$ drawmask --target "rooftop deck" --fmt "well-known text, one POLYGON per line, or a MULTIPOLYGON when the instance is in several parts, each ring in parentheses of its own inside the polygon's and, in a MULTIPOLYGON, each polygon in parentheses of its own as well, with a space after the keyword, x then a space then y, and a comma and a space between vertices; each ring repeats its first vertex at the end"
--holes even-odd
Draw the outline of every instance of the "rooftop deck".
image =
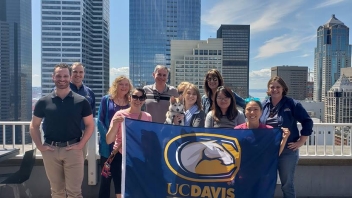
MULTIPOLYGON (((338 124, 332 123, 315 123, 313 133, 306 143, 300 150, 300 158, 299 165, 296 172, 296 189, 298 197, 352 197, 352 189, 349 182, 352 181, 352 159, 351 132, 352 124, 348 123, 342 123, 338 124)), ((16 148, 20 149, 20 154, 14 158, 0 164, 0 174, 6 172, 18 170, 18 167, 25 151, 35 148, 35 146, 31 141, 28 130, 29 126, 29 122, 0 122, 1 133, 2 135, 2 147, 9 148, 16 148), (7 131, 3 134, 2 131, 7 131), (21 138, 18 138, 19 134, 21 138)), ((100 173, 98 149, 98 133, 95 131, 88 143, 88 154, 86 160, 84 181, 82 187, 84 197, 97 197, 99 186, 99 177, 100 173)), ((21 197, 29 197, 28 192, 34 197, 50 197, 50 188, 42 161, 40 151, 37 151, 37 160, 30 179, 20 190, 21 197)), ((11 189, 7 188, 0 192, 1 197, 4 195, 11 197, 11 189)), ((275 196, 281 197, 280 185, 278 185, 275 196)), ((114 197, 112 188, 110 197, 114 197)))

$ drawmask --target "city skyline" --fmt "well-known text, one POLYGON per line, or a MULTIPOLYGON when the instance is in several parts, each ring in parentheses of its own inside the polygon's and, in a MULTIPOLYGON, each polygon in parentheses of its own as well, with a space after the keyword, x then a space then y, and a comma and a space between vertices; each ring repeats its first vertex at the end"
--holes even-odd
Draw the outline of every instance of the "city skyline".
MULTIPOLYGON (((251 26, 250 67, 250 78, 249 83, 251 89, 257 89, 264 88, 267 81, 270 77, 270 67, 274 65, 291 65, 308 66, 313 72, 314 62, 314 48, 316 44, 316 31, 319 26, 324 24, 330 19, 332 14, 335 14, 337 18, 344 22, 346 26, 352 27, 352 19, 348 8, 352 6, 352 2, 344 0, 334 1, 321 1, 317 2, 303 1, 296 1, 281 5, 280 1, 274 1, 270 3, 259 1, 238 1, 235 6, 232 1, 228 0, 216 1, 203 0, 201 13, 201 40, 205 40, 209 38, 216 38, 216 31, 221 24, 248 24, 251 26), (280 6, 280 13, 276 12, 280 6)), ((129 63, 128 36, 129 23, 127 19, 129 15, 128 10, 128 1, 110 1, 111 15, 110 39, 111 43, 110 52, 111 56, 110 67, 111 74, 122 71, 127 71, 127 67, 129 63)), ((40 75, 40 25, 39 2, 33 1, 33 73, 34 79, 33 86, 38 85, 38 75, 40 75)))

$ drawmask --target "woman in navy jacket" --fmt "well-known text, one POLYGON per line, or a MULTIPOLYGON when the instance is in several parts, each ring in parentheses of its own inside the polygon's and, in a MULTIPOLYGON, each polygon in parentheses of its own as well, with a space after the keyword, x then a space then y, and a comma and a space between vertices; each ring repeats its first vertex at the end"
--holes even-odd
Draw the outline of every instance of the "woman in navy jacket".
MULTIPOLYGON (((223 86, 224 86, 224 82, 222 77, 219 71, 215 69, 210 69, 207 73, 205 77, 204 88, 205 95, 202 96, 201 101, 203 109, 206 115, 210 112, 212 107, 215 95, 215 91, 216 92, 218 87, 223 86)), ((233 92, 236 103, 236 104, 244 109, 245 107, 245 102, 243 98, 241 97, 236 93, 232 91, 233 92)))
POLYGON ((312 134, 313 122, 307 112, 299 102, 287 96, 288 88, 286 84, 282 78, 277 76, 270 79, 267 85, 268 90, 267 93, 270 97, 263 101, 263 112, 260 121, 261 123, 275 127, 282 127, 287 128, 291 131, 285 147, 279 158, 278 170, 282 186, 281 188, 283 192, 284 198, 295 198, 294 179, 295 170, 299 157, 299 148, 306 142, 307 138, 312 134), (297 122, 301 123, 302 127, 300 132, 297 127, 297 122))

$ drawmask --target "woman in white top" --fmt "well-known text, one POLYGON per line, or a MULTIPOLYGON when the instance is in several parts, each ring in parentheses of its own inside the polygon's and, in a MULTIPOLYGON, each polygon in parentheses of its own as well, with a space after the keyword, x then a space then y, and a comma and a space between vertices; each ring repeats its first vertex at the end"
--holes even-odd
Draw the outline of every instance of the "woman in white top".
POLYGON ((240 124, 245 123, 245 118, 243 113, 236 108, 236 102, 232 92, 230 88, 222 86, 220 86, 217 90, 215 94, 215 101, 213 104, 212 110, 207 114, 205 122, 205 128, 232 128, 232 129, 236 126, 240 124))

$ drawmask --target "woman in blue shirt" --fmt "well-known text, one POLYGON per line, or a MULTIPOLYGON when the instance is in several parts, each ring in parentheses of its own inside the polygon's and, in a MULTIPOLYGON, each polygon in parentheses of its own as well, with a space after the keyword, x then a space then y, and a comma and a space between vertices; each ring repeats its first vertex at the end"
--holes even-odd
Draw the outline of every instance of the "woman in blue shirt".
POLYGON ((269 79, 267 86, 268 90, 266 95, 270 96, 263 102, 263 112, 260 119, 261 123, 275 127, 279 127, 288 128, 290 132, 290 136, 288 137, 286 145, 279 158, 278 170, 282 186, 281 188, 283 192, 284 198, 295 198, 296 196, 294 186, 294 176, 295 170, 299 157, 299 148, 306 142, 307 138, 311 135, 313 126, 313 121, 301 104, 297 101, 287 96, 288 88, 286 84, 282 78, 277 76, 269 79), (297 122, 300 122, 302 126, 302 130, 300 132, 297 127, 297 122))
MULTIPOLYGON (((123 76, 118 76, 114 81, 111 87, 109 88, 108 95, 106 95, 102 98, 98 112, 98 122, 97 124, 100 135, 99 144, 100 164, 103 165, 106 161, 110 155, 112 151, 113 144, 109 145, 106 142, 106 135, 112 118, 116 112, 120 110, 130 108, 129 101, 129 96, 131 91, 133 87, 130 81, 127 77, 123 76)), ((101 176, 101 179, 99 193, 99 198, 110 198, 110 193, 111 177, 107 178, 101 176)))
MULTIPOLYGON (((215 93, 217 90, 217 88, 224 85, 224 82, 222 77, 219 71, 215 69, 210 69, 207 73, 205 77, 204 86, 205 95, 202 96, 202 106, 206 116, 211 109, 213 104, 213 101, 215 101, 215 93)), ((243 110, 245 106, 245 102, 243 98, 242 98, 234 92, 232 91, 233 94, 237 105, 243 108, 243 110)))

